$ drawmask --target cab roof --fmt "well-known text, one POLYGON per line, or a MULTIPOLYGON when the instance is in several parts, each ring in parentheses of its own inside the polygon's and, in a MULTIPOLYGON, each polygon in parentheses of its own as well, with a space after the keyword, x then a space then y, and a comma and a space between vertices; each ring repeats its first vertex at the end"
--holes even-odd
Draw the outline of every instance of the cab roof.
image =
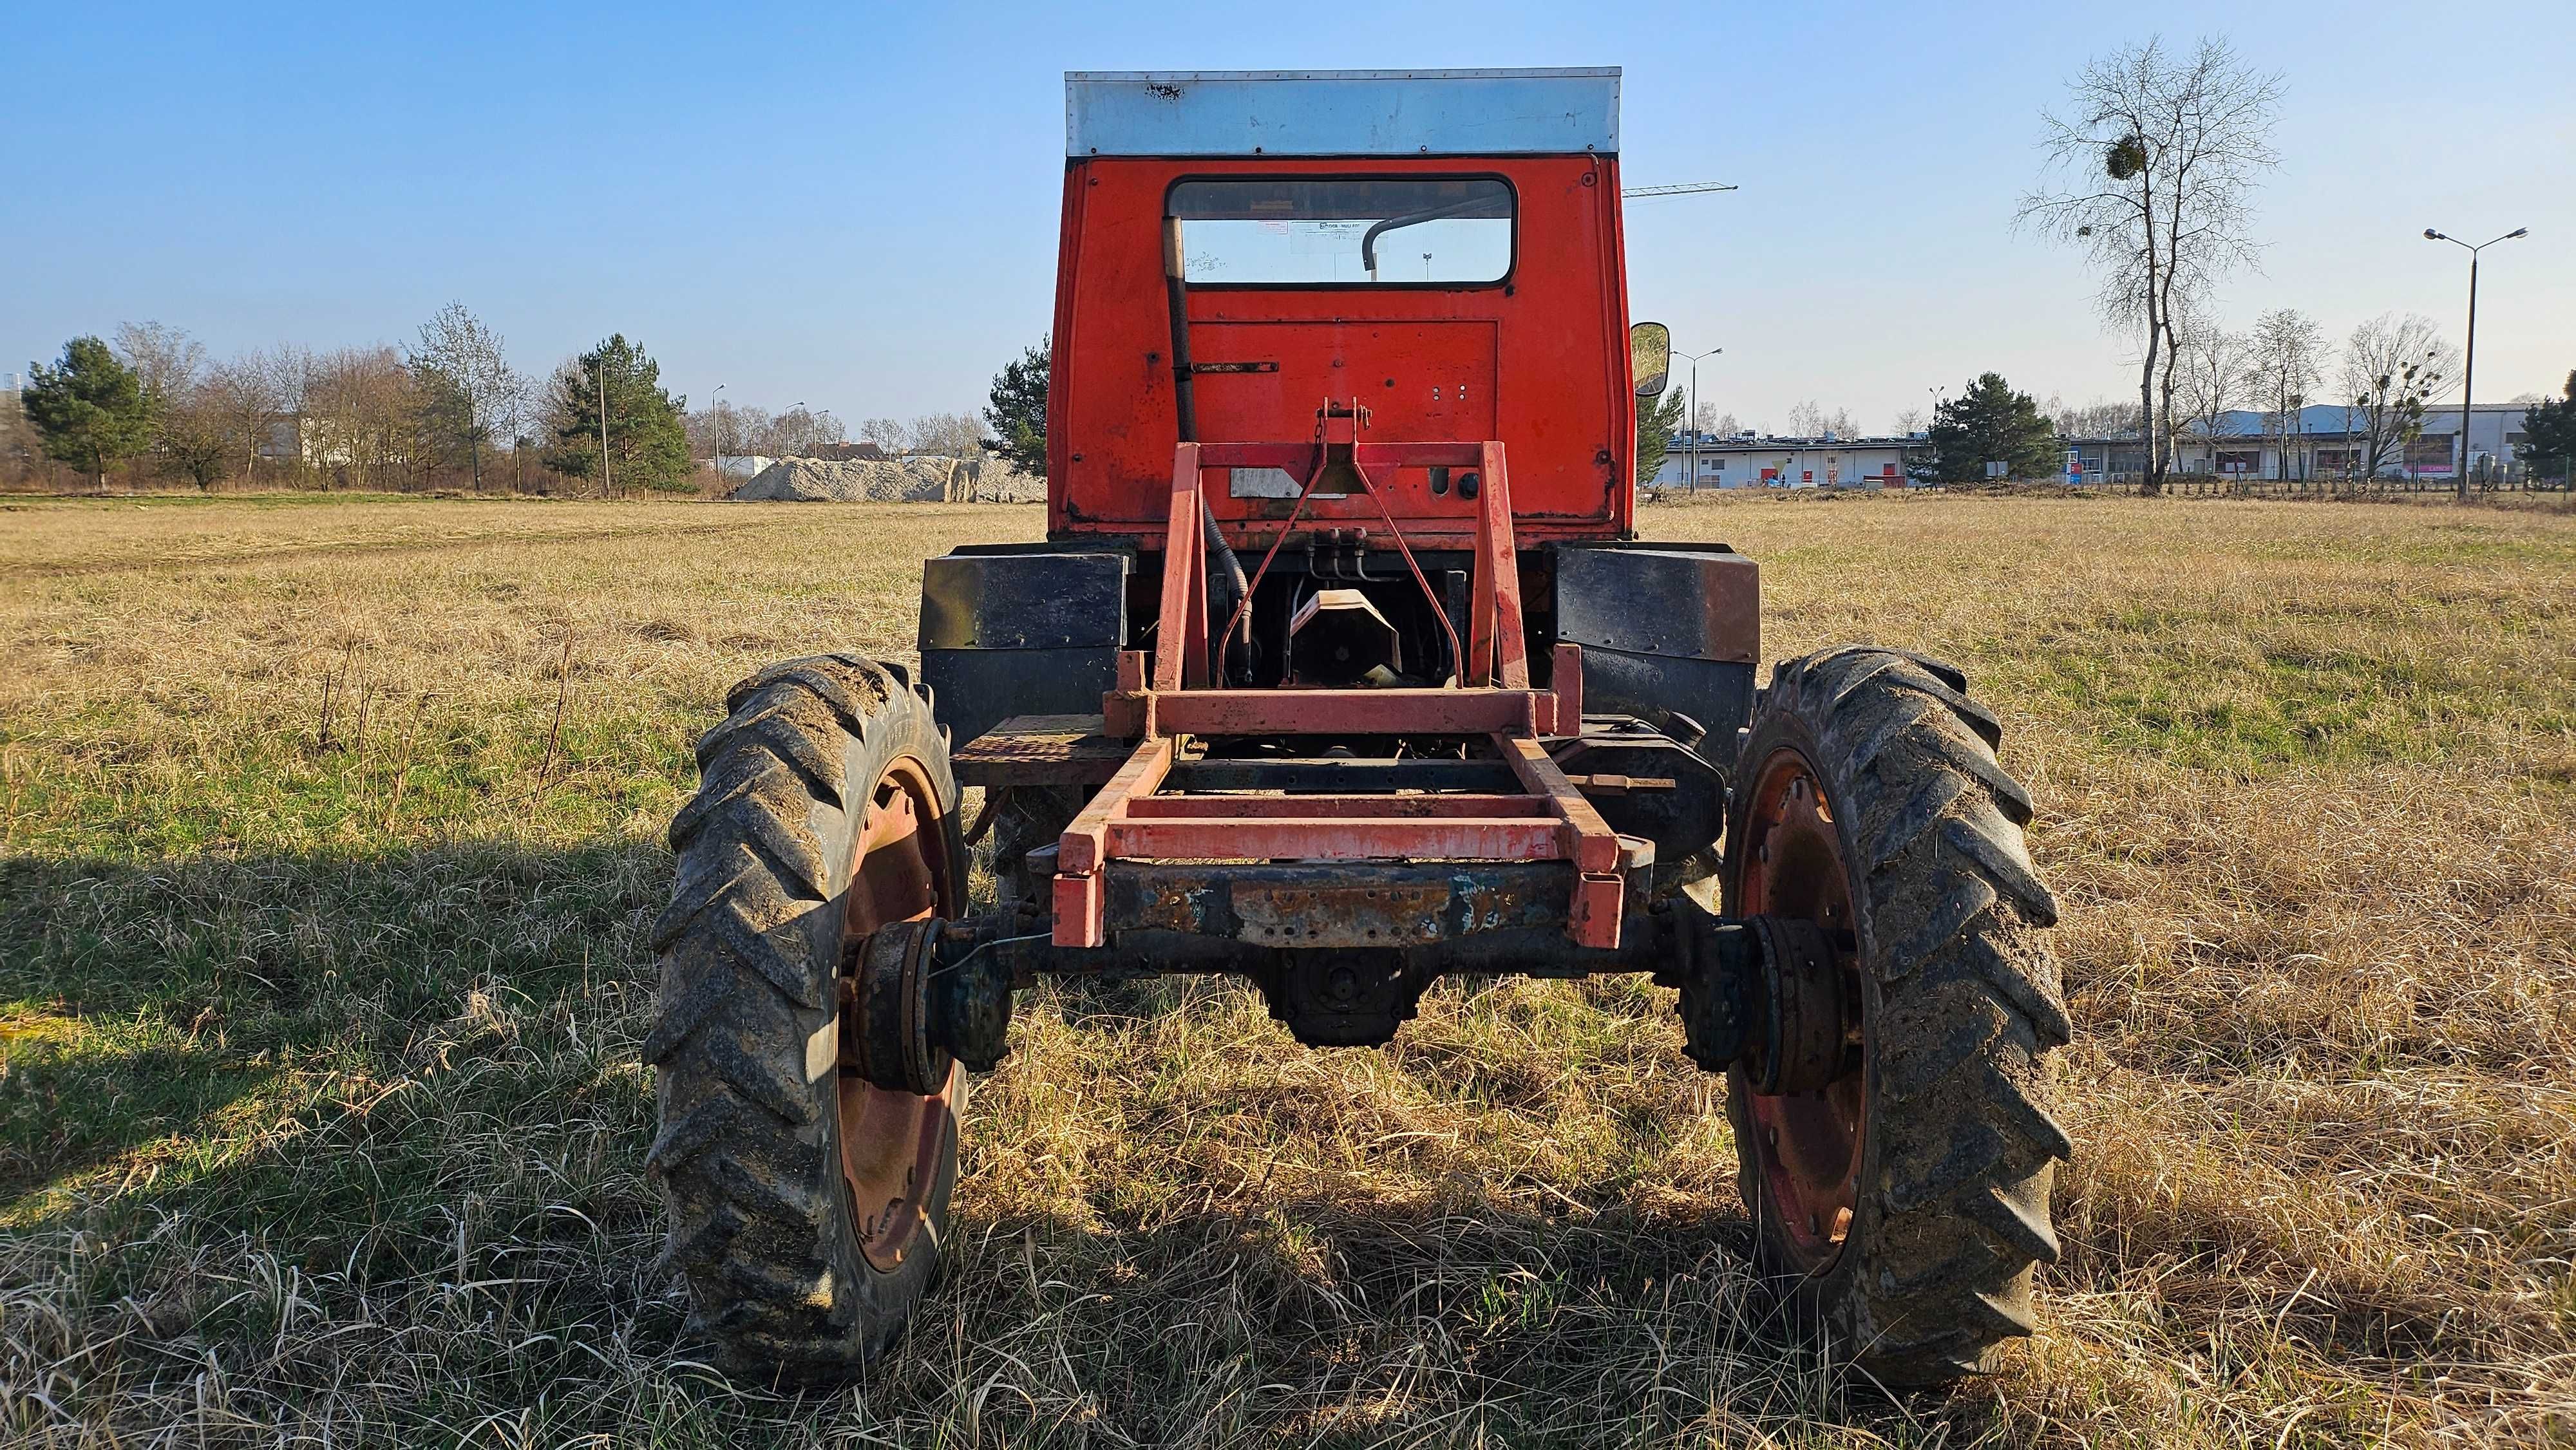
POLYGON ((1614 154, 1618 151, 1619 67, 1592 68, 1325 71, 1067 72, 1067 156, 1240 157, 1468 156, 1614 154))

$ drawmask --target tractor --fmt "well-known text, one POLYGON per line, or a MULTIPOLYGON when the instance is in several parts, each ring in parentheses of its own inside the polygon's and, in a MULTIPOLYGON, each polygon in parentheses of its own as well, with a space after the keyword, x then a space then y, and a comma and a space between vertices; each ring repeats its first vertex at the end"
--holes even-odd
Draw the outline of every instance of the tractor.
POLYGON ((1933 1386, 1990 1368, 1998 1346, 2031 1330, 2034 1265, 2057 1256, 2048 1197, 2070 1141, 2046 1110, 2046 1054, 2070 1033, 2045 933, 2057 910, 2024 845, 2032 798, 1996 763, 2001 727, 1955 667, 1906 651, 1853 644, 1775 663, 1762 689, 1757 563, 1719 543, 1643 542, 1635 534, 1636 401, 1666 388, 1670 334, 1627 316, 1615 69, 1072 75, 1048 397, 1046 541, 964 547, 924 563, 917 668, 833 652, 771 665, 735 686, 697 750, 702 785, 671 824, 677 881, 655 934, 661 996, 642 1056, 655 1069, 660 1128, 647 1162, 670 1207, 669 1254, 727 1371, 771 1384, 847 1380, 888 1349, 941 1270, 969 1076, 1005 1058, 1016 994, 1042 980, 1226 972, 1250 979, 1287 1033, 1316 1048, 1386 1044, 1442 976, 1638 974, 1673 990, 1686 1058, 1724 1078, 1755 1264, 1847 1362, 1890 1386, 1933 1386), (970 857, 983 850, 994 885, 969 901, 970 857))

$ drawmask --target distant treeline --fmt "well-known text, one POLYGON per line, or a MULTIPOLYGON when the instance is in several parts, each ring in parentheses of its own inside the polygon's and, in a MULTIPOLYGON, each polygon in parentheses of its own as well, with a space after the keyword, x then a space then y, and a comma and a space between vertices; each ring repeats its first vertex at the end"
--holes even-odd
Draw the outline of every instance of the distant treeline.
MULTIPOLYGON (((32 363, 24 389, 0 394, 0 487, 60 490, 155 487, 509 491, 590 495, 700 491, 717 485, 716 457, 791 456, 850 439, 839 417, 800 405, 775 413, 722 398, 694 411, 660 385, 658 362, 620 333, 538 378, 511 365, 498 335, 461 304, 452 304, 422 326, 414 343, 319 350, 288 344, 218 359, 185 331, 155 322, 122 324, 107 338, 73 338, 53 363, 32 363)), ((990 435, 973 414, 934 414, 911 420, 869 419, 860 432, 892 453, 923 450, 970 456, 990 435)))

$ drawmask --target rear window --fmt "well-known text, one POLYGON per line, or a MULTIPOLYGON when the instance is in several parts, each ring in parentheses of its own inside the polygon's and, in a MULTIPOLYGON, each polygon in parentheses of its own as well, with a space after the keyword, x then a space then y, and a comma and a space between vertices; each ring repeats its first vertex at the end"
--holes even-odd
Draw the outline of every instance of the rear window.
POLYGON ((1513 254, 1515 213, 1512 189, 1500 178, 1375 177, 1371 178, 1280 178, 1179 181, 1168 192, 1168 214, 1180 222, 1187 277, 1193 285, 1469 285, 1498 283, 1509 275, 1513 254))

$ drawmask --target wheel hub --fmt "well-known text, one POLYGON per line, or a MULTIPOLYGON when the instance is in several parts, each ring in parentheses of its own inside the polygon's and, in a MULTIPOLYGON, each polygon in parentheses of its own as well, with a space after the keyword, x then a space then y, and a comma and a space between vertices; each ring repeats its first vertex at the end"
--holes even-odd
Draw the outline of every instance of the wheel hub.
POLYGON ((899 760, 870 791, 847 901, 844 939, 850 944, 836 989, 840 1036, 838 1058, 839 1153, 860 1249, 877 1269, 891 1273, 927 1235, 929 1199, 963 1104, 963 1077, 945 1053, 904 1062, 900 1071, 871 1075, 861 1065, 874 1055, 863 1050, 870 1020, 902 1022, 906 1008, 900 991, 884 990, 890 961, 894 986, 920 983, 943 901, 942 884, 950 881, 935 792, 917 763, 899 760))
POLYGON ((1810 1271, 1823 1269, 1840 1253, 1858 1203, 1858 1186, 1867 1134, 1866 1024, 1850 875, 1844 857, 1834 808, 1810 762, 1797 750, 1783 747, 1763 761, 1752 782, 1737 910, 1771 923, 1766 984, 1770 1010, 1760 1045, 1741 1065, 1757 1140, 1752 1147, 1791 1246, 1810 1271))

